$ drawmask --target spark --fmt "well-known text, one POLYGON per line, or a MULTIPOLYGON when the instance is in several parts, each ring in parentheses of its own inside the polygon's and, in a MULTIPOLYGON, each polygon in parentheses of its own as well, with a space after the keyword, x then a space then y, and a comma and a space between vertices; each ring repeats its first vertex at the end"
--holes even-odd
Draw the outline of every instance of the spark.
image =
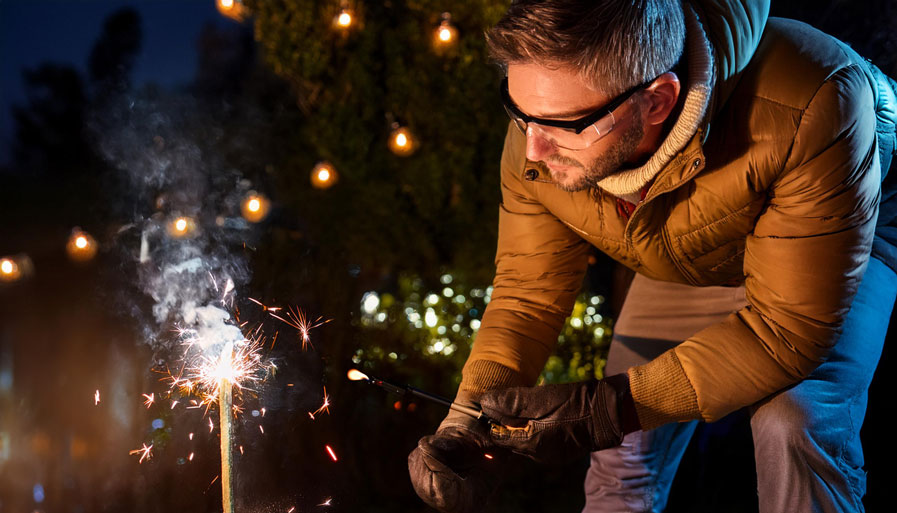
POLYGON ((189 432, 188 438, 189 440, 193 440, 194 435, 195 434, 191 432, 190 434, 189 432))
POLYGON ((239 448, 241 455, 244 455, 244 448, 241 444, 239 447, 239 448))
POLYGON ((324 387, 323 396, 323 402, 322 406, 313 412, 308 412, 309 416, 310 416, 311 420, 315 420, 315 415, 324 412, 330 414, 329 408, 330 404, 330 399, 326 391, 326 387, 324 387))
POLYGON ((317 505, 320 507, 323 506, 331 506, 331 504, 332 498, 328 497, 323 503, 317 505))
POLYGON ((147 409, 153 404, 155 399, 154 397, 154 393, 150 393, 152 394, 142 394, 142 395, 145 399, 144 404, 147 408, 147 409))
POLYGON ((313 329, 331 321, 332 319, 323 320, 323 317, 319 317, 313 321, 309 321, 305 313, 301 309, 289 307, 287 313, 282 317, 271 313, 270 315, 275 318, 296 329, 300 334, 302 341, 302 349, 305 350, 310 343, 310 339, 309 332, 313 329))
POLYGON ((293 513, 295 511, 295 507, 291 507, 288 511, 287 513, 293 513))
POLYGON ((94 398, 95 400, 95 405, 98 405, 100 401, 100 391, 97 389, 95 392, 94 398))
POLYGON ((338 459, 332 448, 328 445, 325 446, 325 447, 331 458, 334 462, 338 462, 338 459))
POLYGON ((264 417, 266 413, 266 408, 262 407, 261 410, 261 416, 264 417))
POLYGON ((485 458, 491 460, 495 458, 490 454, 486 453, 485 455, 484 453, 485 458))
POLYGON ((179 402, 178 400, 174 400, 171 405, 171 409, 173 410, 178 403, 179 402))
POLYGON ((135 455, 140 454, 139 463, 143 463, 144 459, 148 460, 152 458, 152 453, 153 443, 148 446, 144 443, 141 448, 129 451, 129 455, 135 455))
POLYGON ((209 420, 210 434, 213 431, 214 427, 213 423, 211 418, 209 418, 209 420))
POLYGON ((264 434, 264 429, 262 425, 260 423, 259 428, 262 434, 264 434))
POLYGON ((191 452, 188 457, 188 461, 192 461, 194 458, 194 452, 191 452))
POLYGON ((251 298, 246 298, 248 299, 252 302, 262 307, 263 311, 276 312, 281 310, 283 308, 279 307, 270 307, 255 299, 250 297, 251 298))
MULTIPOLYGON (((225 359, 224 355, 208 356, 204 354, 192 355, 192 349, 197 341, 196 336, 188 335, 183 344, 186 348, 186 364, 180 375, 175 376, 170 373, 168 378, 172 389, 179 389, 182 394, 196 394, 199 398, 199 402, 191 401, 194 405, 208 408, 218 400, 219 388, 223 380, 233 385, 240 393, 244 390, 253 390, 248 385, 262 380, 261 371, 268 369, 263 363, 260 353, 264 343, 258 338, 249 338, 234 344, 232 356, 225 359)), ((241 411, 237 407, 235 414, 241 411)))

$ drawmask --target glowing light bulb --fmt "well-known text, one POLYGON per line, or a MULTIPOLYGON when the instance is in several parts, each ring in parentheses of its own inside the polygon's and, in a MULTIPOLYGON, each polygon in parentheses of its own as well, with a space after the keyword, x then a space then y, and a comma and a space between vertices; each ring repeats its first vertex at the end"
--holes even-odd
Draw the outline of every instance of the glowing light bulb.
POLYGON ((176 218, 168 224, 167 230, 170 236, 177 238, 182 238, 194 236, 196 231, 195 221, 191 218, 186 216, 182 216, 176 218))
POLYGON ((457 38, 458 32, 457 30, 450 21, 451 17, 450 13, 447 12, 442 14, 442 20, 435 32, 434 45, 437 51, 441 51, 446 49, 454 43, 457 38))
POLYGON ((269 211, 270 203, 266 197, 253 191, 244 200, 241 208, 243 217, 250 222, 259 222, 265 218, 269 211))
POLYGON ((339 28, 344 29, 348 28, 352 24, 354 20, 352 11, 347 8, 342 8, 334 21, 339 28))
POLYGON ((77 261, 85 261, 89 260, 95 256, 97 251, 97 244, 93 237, 76 227, 72 232, 66 245, 66 251, 71 259, 77 261))
POLYGON ((321 162, 316 165, 311 174, 311 182, 314 187, 320 189, 326 189, 333 186, 338 180, 338 174, 332 165, 326 162, 321 162))
POLYGON ((242 21, 248 13, 241 0, 216 0, 215 5, 220 14, 237 21, 242 21))
POLYGON ((401 156, 409 155, 416 150, 416 146, 414 138, 408 129, 400 126, 396 123, 394 123, 392 132, 389 143, 390 150, 394 153, 401 156))

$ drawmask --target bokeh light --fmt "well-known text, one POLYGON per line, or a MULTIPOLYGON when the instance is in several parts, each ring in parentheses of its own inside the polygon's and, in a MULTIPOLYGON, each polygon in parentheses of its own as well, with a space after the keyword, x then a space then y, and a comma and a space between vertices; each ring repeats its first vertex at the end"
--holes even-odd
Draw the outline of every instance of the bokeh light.
POLYGON ((12 280, 17 278, 18 272, 18 267, 12 259, 8 258, 0 259, 0 273, 5 279, 12 280))
POLYGON ((406 156, 411 154, 417 149, 417 143, 415 139, 407 128, 399 125, 398 123, 393 123, 392 130, 389 141, 389 147, 392 152, 400 156, 406 156))
POLYGON ((89 234, 77 228, 74 228, 66 244, 66 251, 70 258, 75 261, 86 261, 92 259, 96 254, 98 249, 98 245, 95 239, 89 234))
POLYGON ((196 230, 196 226, 195 222, 191 217, 185 216, 179 216, 169 221, 167 229, 170 236, 177 238, 182 238, 189 237, 195 234, 196 230))
POLYGON ((338 180, 338 174, 332 165, 328 162, 319 162, 313 169, 311 175, 311 180, 312 186, 318 189, 327 189, 333 186, 338 180))
POLYGON ((248 14, 245 6, 243 5, 242 0, 215 0, 216 7, 220 14, 237 21, 243 21, 248 14))
POLYGON ((458 36, 458 32, 456 28, 450 21, 451 17, 449 13, 442 13, 442 20, 440 24, 436 29, 434 36, 434 44, 437 50, 445 49, 454 45, 458 36))
POLYGON ((351 10, 347 8, 342 8, 335 19, 335 24, 340 28, 345 29, 349 27, 353 24, 354 20, 353 14, 351 10))
POLYGON ((241 205, 241 211, 242 215, 247 221, 255 223, 259 222, 266 218, 270 209, 270 201, 264 195, 251 191, 244 199, 241 205))

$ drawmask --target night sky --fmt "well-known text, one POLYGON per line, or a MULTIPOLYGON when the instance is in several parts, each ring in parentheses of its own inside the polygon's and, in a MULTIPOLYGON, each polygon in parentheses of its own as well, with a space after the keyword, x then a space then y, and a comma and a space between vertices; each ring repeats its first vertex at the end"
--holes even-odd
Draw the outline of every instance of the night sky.
POLYGON ((81 72, 86 72, 86 65, 92 45, 100 33, 104 21, 108 15, 124 7, 135 7, 141 18, 143 37, 141 51, 134 68, 133 76, 135 87, 152 82, 166 87, 186 83, 194 76, 196 61, 196 43, 203 26, 210 23, 223 25, 235 23, 217 13, 213 0, 161 0, 137 2, 97 0, 59 1, 27 0, 0 0, 0 165, 8 163, 15 129, 11 112, 11 105, 24 103, 25 95, 21 74, 23 69, 34 68, 45 61, 74 66, 81 72))

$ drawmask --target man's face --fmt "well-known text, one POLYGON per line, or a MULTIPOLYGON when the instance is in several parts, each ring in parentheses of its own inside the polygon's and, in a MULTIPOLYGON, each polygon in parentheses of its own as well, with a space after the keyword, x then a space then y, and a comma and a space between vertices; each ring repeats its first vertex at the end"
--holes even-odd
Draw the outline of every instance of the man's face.
MULTIPOLYGON (((626 101, 614 111, 615 124, 613 130, 590 146, 581 150, 571 150, 557 147, 553 142, 531 127, 527 131, 526 155, 529 160, 545 162, 550 171, 553 179, 560 188, 572 192, 593 187, 597 182, 619 170, 621 166, 632 158, 644 136, 645 129, 636 95, 633 100, 626 101)), ((508 88, 512 101, 525 114, 539 118, 557 120, 573 120, 591 113, 607 104, 612 99, 591 89, 573 72, 563 69, 554 69, 535 64, 508 64, 508 88)))

